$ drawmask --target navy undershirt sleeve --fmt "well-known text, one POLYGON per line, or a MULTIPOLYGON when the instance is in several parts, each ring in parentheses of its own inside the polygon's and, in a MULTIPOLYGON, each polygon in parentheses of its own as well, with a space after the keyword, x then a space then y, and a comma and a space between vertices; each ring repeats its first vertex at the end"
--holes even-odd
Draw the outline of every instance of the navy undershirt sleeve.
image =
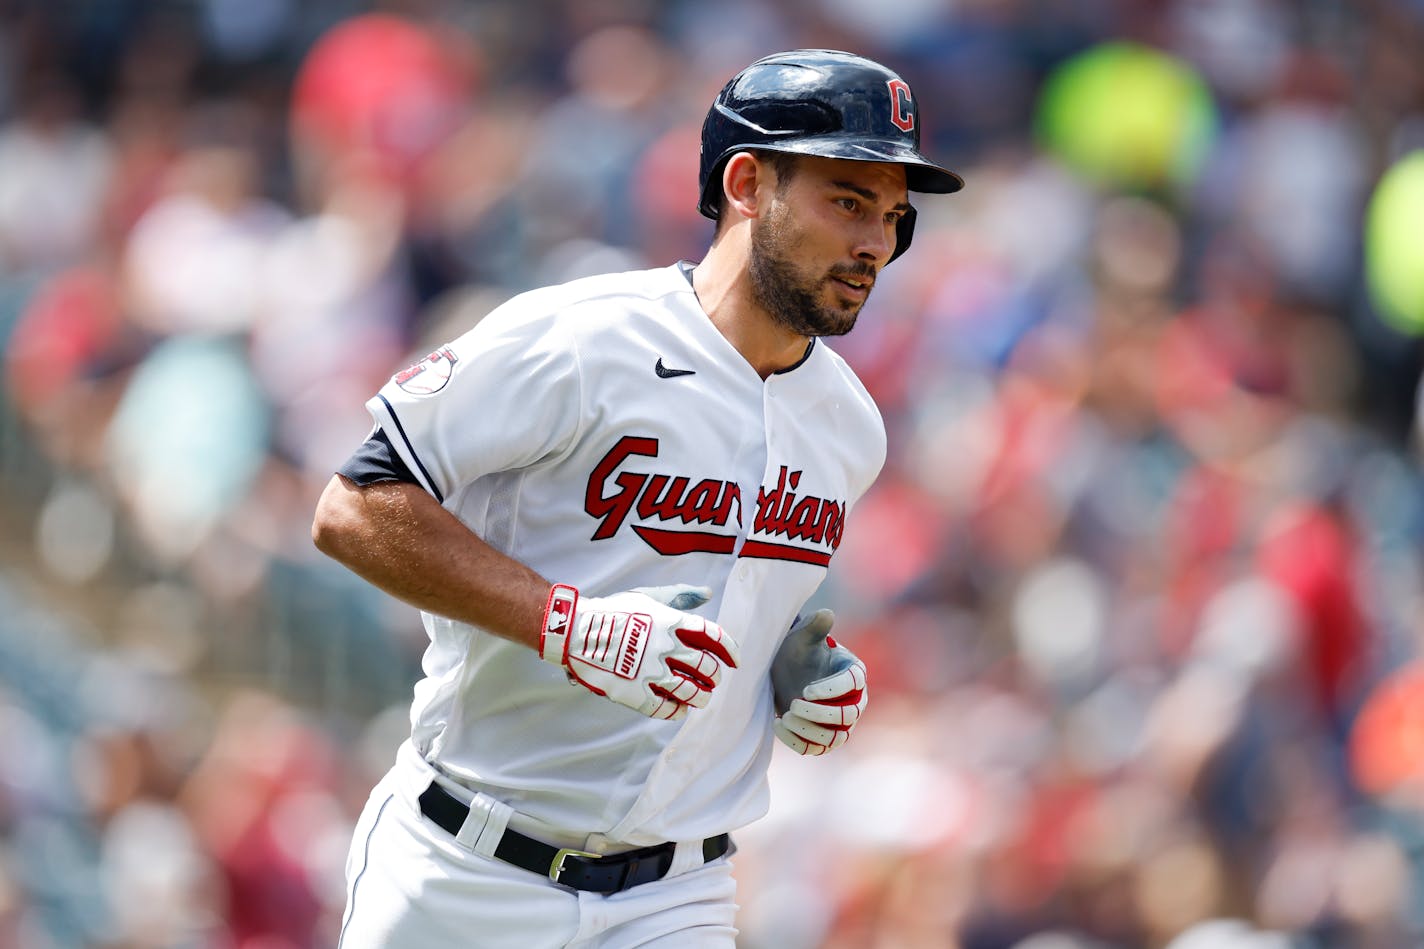
POLYGON ((393 481, 419 484, 418 480, 400 457, 383 430, 377 428, 367 440, 337 469, 338 473, 361 487, 380 482, 393 481))

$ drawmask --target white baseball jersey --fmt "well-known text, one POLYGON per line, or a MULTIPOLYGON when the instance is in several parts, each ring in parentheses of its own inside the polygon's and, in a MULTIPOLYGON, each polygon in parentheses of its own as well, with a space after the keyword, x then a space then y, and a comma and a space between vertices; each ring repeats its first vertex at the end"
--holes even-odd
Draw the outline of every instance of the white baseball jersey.
POLYGON ((769 663, 798 611, 821 582, 842 537, 848 513, 884 464, 884 425, 869 395, 843 360, 818 340, 800 364, 762 380, 703 312, 682 264, 660 269, 595 277, 523 294, 499 307, 463 336, 395 376, 367 406, 422 486, 487 543, 553 581, 574 585, 586 596, 602 596, 641 586, 686 583, 710 587, 715 595, 698 613, 719 622, 741 645, 741 666, 727 672, 708 705, 677 722, 655 721, 569 683, 564 672, 525 647, 439 615, 422 616, 430 640, 411 711, 414 747, 445 772, 552 826, 636 845, 709 837, 758 819, 767 810, 766 770, 772 747, 769 663))

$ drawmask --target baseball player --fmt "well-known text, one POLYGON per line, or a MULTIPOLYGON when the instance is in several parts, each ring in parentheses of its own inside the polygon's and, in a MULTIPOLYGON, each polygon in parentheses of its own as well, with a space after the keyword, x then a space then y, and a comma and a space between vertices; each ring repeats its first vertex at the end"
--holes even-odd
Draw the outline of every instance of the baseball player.
POLYGON ((718 225, 702 262, 591 278, 517 295, 468 332, 392 378, 368 404, 376 428, 324 491, 312 529, 318 547, 376 585, 420 608, 430 641, 411 711, 412 733, 360 816, 349 855, 341 947, 732 946, 736 932, 730 833, 764 814, 773 734, 800 754, 820 754, 843 744, 867 703, 866 667, 830 637, 830 612, 799 616, 832 562, 851 511, 885 460, 884 424, 859 380, 822 339, 850 331, 881 269, 907 249, 916 219, 907 192, 953 193, 963 182, 920 154, 917 100, 904 80, 880 64, 845 52, 802 49, 761 59, 735 76, 717 96, 703 124, 700 210, 718 225))

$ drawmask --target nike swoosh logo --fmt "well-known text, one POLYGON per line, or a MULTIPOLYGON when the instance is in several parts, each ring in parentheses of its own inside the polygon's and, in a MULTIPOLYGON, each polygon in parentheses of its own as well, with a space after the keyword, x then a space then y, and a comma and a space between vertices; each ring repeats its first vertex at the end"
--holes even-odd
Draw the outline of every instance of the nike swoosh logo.
POLYGON ((672 378, 695 374, 695 370, 681 369, 673 369, 665 367, 660 356, 655 365, 655 372, 661 378, 672 378))

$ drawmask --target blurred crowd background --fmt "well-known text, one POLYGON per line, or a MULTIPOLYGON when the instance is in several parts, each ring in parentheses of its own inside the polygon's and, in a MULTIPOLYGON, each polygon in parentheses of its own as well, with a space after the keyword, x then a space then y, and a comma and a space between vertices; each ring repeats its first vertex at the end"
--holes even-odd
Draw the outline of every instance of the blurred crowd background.
POLYGON ((128 949, 302 949, 334 945, 343 901, 341 867, 355 814, 401 738, 424 637, 417 616, 316 555, 307 535, 317 493, 369 426, 362 402, 391 374, 520 290, 585 274, 699 258, 712 227, 695 213, 699 122, 724 79, 761 54, 796 46, 846 48, 892 63, 916 90, 927 150, 966 177, 962 195, 922 198, 914 251, 887 270, 853 334, 837 343, 879 401, 891 436, 885 474, 857 508, 819 600, 872 670, 872 705, 853 742, 825 759, 775 758, 772 815, 738 835, 742 945, 755 949, 1408 949, 1424 945, 1424 513, 1418 436, 1424 273, 1424 2, 1410 0, 523 0, 0 0, 0 947, 128 949))

